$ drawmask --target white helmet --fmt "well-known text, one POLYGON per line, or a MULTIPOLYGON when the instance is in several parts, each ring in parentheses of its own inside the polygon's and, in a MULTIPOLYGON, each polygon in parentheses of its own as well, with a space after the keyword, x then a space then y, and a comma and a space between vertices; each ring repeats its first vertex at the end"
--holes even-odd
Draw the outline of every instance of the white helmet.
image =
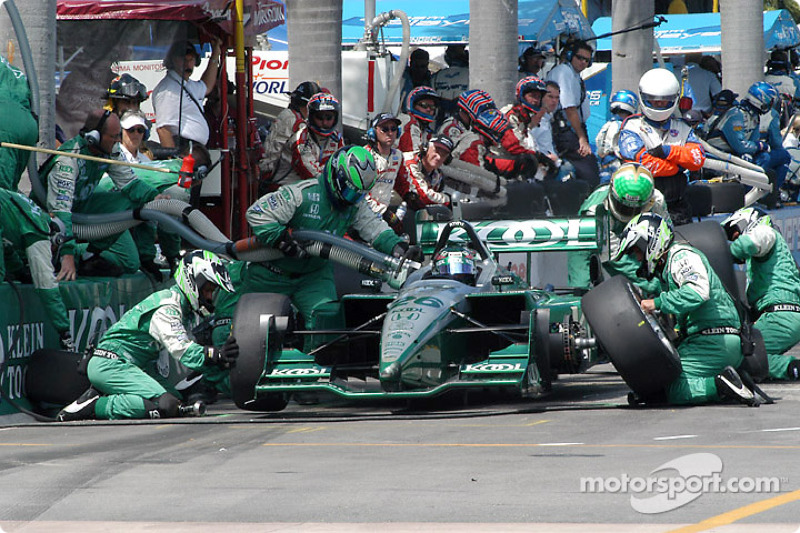
POLYGON ((678 105, 680 93, 680 85, 676 77, 671 71, 661 68, 655 68, 645 73, 641 78, 639 84, 639 90, 640 104, 646 117, 657 122, 663 122, 670 118, 678 105))

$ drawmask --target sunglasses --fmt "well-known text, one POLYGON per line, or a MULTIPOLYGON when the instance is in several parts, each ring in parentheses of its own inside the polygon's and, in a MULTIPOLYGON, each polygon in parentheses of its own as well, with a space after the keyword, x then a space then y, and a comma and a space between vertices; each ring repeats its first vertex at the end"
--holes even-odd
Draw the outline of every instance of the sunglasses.
POLYGON ((135 133, 143 135, 146 133, 146 129, 143 127, 133 127, 135 128, 130 128, 126 130, 130 133, 135 133))
POLYGON ((590 57, 579 55, 578 55, 573 56, 577 59, 587 63, 591 61, 592 58, 590 57))
POLYGON ((330 114, 326 113, 322 113, 322 114, 319 113, 315 115, 315 118, 319 119, 321 121, 332 121, 336 119, 336 115, 331 113, 330 114))
POLYGON ((425 102, 421 103, 418 103, 414 106, 419 108, 428 110, 432 110, 436 108, 436 104, 434 103, 430 103, 425 102))
POLYGON ((394 133, 398 132, 399 127, 395 126, 378 126, 378 129, 385 133, 394 133))

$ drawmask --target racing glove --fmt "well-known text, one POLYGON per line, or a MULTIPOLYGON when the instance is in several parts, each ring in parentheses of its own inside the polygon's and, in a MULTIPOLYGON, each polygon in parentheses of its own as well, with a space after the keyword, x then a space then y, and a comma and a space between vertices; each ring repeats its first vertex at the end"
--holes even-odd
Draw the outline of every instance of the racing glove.
POLYGON ((288 257, 304 258, 308 257, 308 253, 305 250, 293 237, 290 229, 287 228, 275 242, 275 247, 288 257))
POLYGON ((236 360, 239 354, 239 348, 234 336, 230 336, 221 348, 217 348, 213 346, 209 346, 205 347, 205 359, 204 364, 207 366, 215 366, 227 369, 235 366, 236 360))
POLYGON ((769 151, 769 146, 767 142, 763 141, 757 141, 757 151, 760 152, 765 152, 769 151))
POLYGON ((387 223, 396 234, 401 235, 403 232, 403 224, 402 219, 400 219, 394 211, 387 209, 382 216, 384 221, 387 223))
POLYGON ((754 155, 745 153, 737 157, 749 163, 752 163, 753 161, 753 156, 754 155))
POLYGON ((531 154, 524 153, 516 156, 513 169, 514 174, 516 174, 525 178, 533 178, 538 168, 538 160, 531 154))
POLYGON ((410 260, 420 262, 423 260, 423 254, 421 248, 416 245, 410 245, 406 242, 403 241, 397 244, 396 244, 392 251, 393 258, 394 257, 402 259, 401 264, 406 260, 410 260))

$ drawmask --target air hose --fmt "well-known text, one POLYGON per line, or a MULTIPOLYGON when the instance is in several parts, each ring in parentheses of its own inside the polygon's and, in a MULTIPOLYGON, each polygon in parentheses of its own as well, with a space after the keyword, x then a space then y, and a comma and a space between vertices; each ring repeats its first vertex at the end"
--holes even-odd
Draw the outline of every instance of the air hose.
POLYGON ((507 193, 505 185, 507 180, 475 165, 462 161, 455 160, 450 163, 441 167, 442 173, 447 177, 468 185, 476 187, 484 192, 496 194, 499 197, 505 197, 507 193))

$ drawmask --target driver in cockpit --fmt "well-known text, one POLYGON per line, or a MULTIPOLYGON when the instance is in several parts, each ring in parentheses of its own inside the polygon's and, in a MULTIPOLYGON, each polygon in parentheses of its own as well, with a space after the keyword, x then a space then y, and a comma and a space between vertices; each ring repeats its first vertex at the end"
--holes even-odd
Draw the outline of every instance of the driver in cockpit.
POLYGON ((451 245, 443 248, 433 256, 430 277, 452 279, 468 285, 475 285, 479 270, 476 264, 476 252, 471 249, 464 246, 455 246, 451 245))

